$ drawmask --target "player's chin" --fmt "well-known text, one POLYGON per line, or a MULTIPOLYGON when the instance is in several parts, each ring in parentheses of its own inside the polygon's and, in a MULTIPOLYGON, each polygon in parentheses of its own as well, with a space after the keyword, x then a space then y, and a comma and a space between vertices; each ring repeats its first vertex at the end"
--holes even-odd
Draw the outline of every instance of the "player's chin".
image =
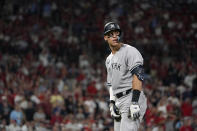
POLYGON ((118 46, 120 44, 117 42, 113 42, 111 45, 114 47, 118 46))

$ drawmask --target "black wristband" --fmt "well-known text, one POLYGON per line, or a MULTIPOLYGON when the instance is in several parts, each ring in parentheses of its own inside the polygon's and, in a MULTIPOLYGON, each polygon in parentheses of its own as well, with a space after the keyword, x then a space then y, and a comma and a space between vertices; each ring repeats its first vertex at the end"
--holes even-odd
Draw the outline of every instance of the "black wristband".
POLYGON ((134 89, 133 91, 132 102, 138 102, 140 95, 141 91, 139 90, 134 89))

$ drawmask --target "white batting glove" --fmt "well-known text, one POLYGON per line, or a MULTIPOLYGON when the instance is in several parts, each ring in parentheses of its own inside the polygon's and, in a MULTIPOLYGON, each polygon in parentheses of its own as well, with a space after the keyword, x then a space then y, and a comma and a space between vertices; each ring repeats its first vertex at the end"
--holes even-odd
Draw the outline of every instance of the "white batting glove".
POLYGON ((115 102, 114 103, 110 103, 110 113, 112 117, 113 118, 117 121, 120 121, 121 120, 121 116, 118 108, 116 107, 115 102))
POLYGON ((136 102, 132 102, 129 109, 129 118, 131 118, 133 120, 137 120, 140 116, 140 108, 138 103, 136 102))

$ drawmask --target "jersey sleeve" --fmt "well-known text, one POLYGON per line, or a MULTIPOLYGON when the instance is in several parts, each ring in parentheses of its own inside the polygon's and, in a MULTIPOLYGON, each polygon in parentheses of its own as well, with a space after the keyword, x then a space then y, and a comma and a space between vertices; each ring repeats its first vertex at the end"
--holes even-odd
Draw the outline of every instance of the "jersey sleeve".
POLYGON ((128 67, 129 70, 131 71, 136 67, 140 65, 143 65, 143 58, 141 54, 136 48, 132 47, 130 47, 127 51, 126 59, 126 63, 128 67))

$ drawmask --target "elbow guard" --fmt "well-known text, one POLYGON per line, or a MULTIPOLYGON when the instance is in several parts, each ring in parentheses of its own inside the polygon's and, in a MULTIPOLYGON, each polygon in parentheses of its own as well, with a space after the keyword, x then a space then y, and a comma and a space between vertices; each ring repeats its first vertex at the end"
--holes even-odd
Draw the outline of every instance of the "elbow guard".
POLYGON ((138 78, 139 80, 144 81, 144 69, 142 65, 140 65, 138 66, 131 71, 132 75, 134 75, 135 74, 138 78))

